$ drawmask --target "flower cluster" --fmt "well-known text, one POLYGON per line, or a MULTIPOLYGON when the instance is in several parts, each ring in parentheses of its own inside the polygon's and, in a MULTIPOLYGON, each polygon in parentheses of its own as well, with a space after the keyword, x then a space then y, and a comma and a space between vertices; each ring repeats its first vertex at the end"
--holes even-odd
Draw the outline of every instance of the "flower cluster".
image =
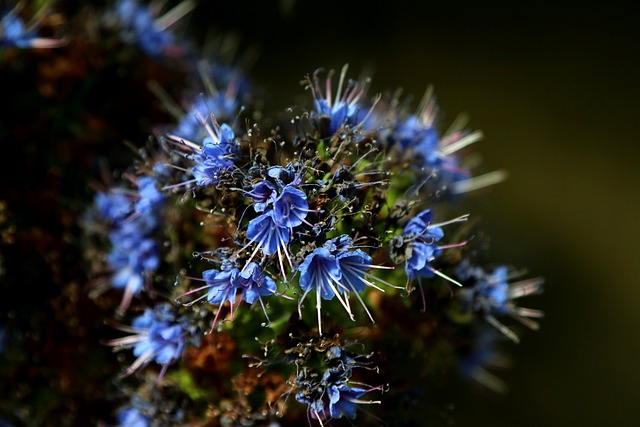
POLYGON ((108 265, 112 271, 111 284, 114 288, 124 289, 123 299, 118 309, 122 312, 128 308, 134 295, 138 295, 149 275, 157 269, 160 263, 160 255, 159 242, 155 237, 162 224, 163 207, 166 200, 165 196, 160 192, 155 177, 145 176, 134 180, 138 188, 134 191, 130 191, 123 187, 113 188, 96 194, 95 203, 99 214, 109 228, 109 239, 111 243, 111 251, 108 256, 108 265))
POLYGON ((368 359, 370 355, 361 355, 348 351, 337 335, 332 339, 322 338, 318 340, 314 339, 298 339, 294 348, 287 349, 288 359, 297 366, 297 373, 291 384, 293 393, 297 401, 307 405, 309 414, 311 418, 323 421, 345 417, 350 418, 356 418, 357 404, 369 404, 381 402, 361 399, 365 394, 381 388, 367 386, 361 383, 352 384, 353 369, 368 368, 371 364, 368 359))
MULTIPOLYGON (((484 323, 516 342, 519 338, 503 318, 508 316, 535 330, 541 311, 519 307, 513 300, 540 292, 540 278, 508 283, 513 276, 505 266, 490 270, 473 260, 477 253, 469 248, 475 234, 467 220, 472 216, 450 201, 503 180, 505 172, 476 173, 466 156, 471 146, 483 137, 459 119, 442 133, 437 103, 430 87, 417 109, 393 91, 370 95, 371 80, 350 80, 348 65, 338 73, 320 69, 302 79, 308 102, 274 113, 256 95, 243 67, 200 56, 189 42, 181 41, 172 30, 195 5, 185 0, 161 16, 159 4, 120 0, 113 4, 103 23, 133 52, 185 76, 181 99, 175 100, 156 81, 148 84, 175 122, 154 124, 135 161, 125 171, 117 171, 96 193, 84 228, 94 238, 87 249, 95 279, 106 283, 107 291, 92 296, 104 306, 114 294, 121 301, 114 311, 116 330, 130 334, 104 341, 117 350, 130 350, 132 358, 119 381, 130 384, 117 398, 122 403, 110 421, 122 426, 170 425, 265 425, 338 422, 340 418, 354 419, 363 405, 372 403, 384 419, 385 400, 403 393, 401 381, 378 374, 403 371, 390 363, 405 353, 394 350, 409 342, 429 353, 445 346, 457 351, 459 373, 478 379, 486 361, 495 353, 484 323)), ((33 33, 26 34, 10 13, 3 20, 3 45, 35 46, 33 33)), ((428 373, 422 373, 411 379, 426 385, 428 373)))

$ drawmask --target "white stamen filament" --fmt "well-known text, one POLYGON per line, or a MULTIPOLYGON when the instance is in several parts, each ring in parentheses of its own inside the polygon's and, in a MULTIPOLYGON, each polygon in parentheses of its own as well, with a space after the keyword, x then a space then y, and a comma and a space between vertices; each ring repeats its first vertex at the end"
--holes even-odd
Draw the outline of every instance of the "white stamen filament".
POLYGON ((158 29, 165 30, 183 17, 188 13, 195 8, 196 4, 194 1, 188 0, 184 0, 160 17, 154 21, 158 29))
POLYGON ((460 287, 464 286, 463 285, 457 281, 434 268, 430 267, 429 268, 427 268, 435 274, 460 287))
POLYGON ((505 181, 508 176, 507 172, 503 170, 497 170, 475 177, 459 181, 453 183, 452 188, 452 192, 455 194, 465 193, 490 186, 505 181))
POLYGON ((467 221, 470 215, 469 214, 465 214, 460 216, 453 219, 438 223, 433 224, 433 223, 428 224, 428 228, 445 226, 450 224, 455 223, 467 221))
POLYGON ((444 146, 439 148, 438 153, 441 157, 445 157, 454 153, 465 147, 474 143, 482 139, 483 135, 482 131, 474 131, 454 142, 449 143, 447 138, 443 139, 442 143, 444 146))
POLYGON ((515 343, 518 344, 520 341, 519 337, 510 329, 491 315, 486 315, 485 317, 488 322, 515 343))

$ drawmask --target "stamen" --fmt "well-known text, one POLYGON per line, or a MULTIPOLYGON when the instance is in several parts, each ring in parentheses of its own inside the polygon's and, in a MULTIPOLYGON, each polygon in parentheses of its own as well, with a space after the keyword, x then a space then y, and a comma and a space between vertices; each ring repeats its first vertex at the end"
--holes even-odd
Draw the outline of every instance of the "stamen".
POLYGON ((317 311, 318 327, 319 335, 322 336, 321 321, 321 295, 320 291, 316 289, 316 305, 317 311))
POLYGON ((195 8, 196 4, 193 0, 184 0, 167 12, 161 17, 155 20, 155 23, 160 30, 164 30, 174 24, 178 21, 188 13, 195 8))
POLYGON ((351 286, 351 289, 370 319, 372 323, 376 323, 373 317, 368 308, 361 297, 359 292, 357 292, 354 284, 345 277, 346 282, 351 286))
POLYGON ((457 194, 466 193, 490 186, 505 181, 508 176, 508 172, 501 170, 490 172, 479 176, 464 180, 454 182, 452 188, 452 193, 457 194))
POLYGON ((337 91, 336 95, 335 104, 338 104, 341 100, 341 94, 344 81, 345 80, 349 64, 345 64, 342 69, 341 72, 337 91))
POLYGON ((440 227, 454 223, 467 221, 470 215, 469 214, 465 214, 456 218, 446 221, 438 223, 433 224, 429 224, 428 228, 436 227, 440 227))
POLYGON ((436 269, 432 267, 427 268, 435 274, 443 278, 456 285, 460 287, 464 286, 463 285, 457 281, 441 272, 436 269))
POLYGON ((483 137, 483 132, 478 130, 471 133, 463 137, 456 141, 449 142, 449 138, 443 138, 442 142, 442 146, 438 151, 441 157, 445 157, 450 155, 469 145, 481 140, 483 137))
POLYGON ((160 100, 163 106, 176 120, 180 120, 184 115, 184 113, 180 107, 176 104, 167 91, 156 81, 152 80, 147 83, 147 86, 152 93, 160 100))
POLYGON ((515 343, 518 344, 520 341, 519 337, 510 329, 491 315, 486 315, 485 317, 488 322, 515 343))

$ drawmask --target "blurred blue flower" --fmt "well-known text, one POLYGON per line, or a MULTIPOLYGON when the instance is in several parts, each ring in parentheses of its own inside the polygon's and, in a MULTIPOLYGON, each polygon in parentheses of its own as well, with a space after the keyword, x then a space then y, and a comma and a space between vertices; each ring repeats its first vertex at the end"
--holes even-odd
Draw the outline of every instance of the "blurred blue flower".
POLYGON ((188 140, 193 141, 197 141, 206 137, 206 131, 202 124, 211 114, 218 120, 226 120, 231 119, 236 112, 238 107, 238 100, 234 98, 226 98, 221 94, 211 96, 202 96, 198 98, 188 112, 181 118, 176 127, 171 133, 188 140))
POLYGON ((323 91, 319 78, 320 69, 313 76, 313 80, 309 80, 307 83, 312 92, 314 99, 314 110, 311 116, 320 119, 325 119, 329 122, 327 131, 329 135, 335 134, 338 130, 344 126, 355 126, 365 118, 365 114, 359 114, 363 111, 359 102, 366 91, 366 84, 350 80, 345 82, 348 65, 345 65, 341 71, 337 89, 334 97, 332 93, 331 82, 333 74, 333 70, 329 71, 326 81, 326 91, 323 91))
POLYGON ((62 39, 50 38, 45 38, 39 37, 36 30, 39 22, 31 22, 26 25, 20 17, 16 14, 15 10, 10 9, 8 10, 1 11, 2 17, 0 20, 0 47, 35 48, 52 48, 61 46, 66 42, 62 39))
POLYGON ((133 335, 109 341, 108 344, 116 347, 129 348, 133 347, 133 353, 137 358, 123 375, 129 375, 139 368, 147 365, 153 361, 161 365, 162 369, 159 376, 163 377, 169 365, 179 358, 186 343, 186 334, 184 326, 176 318, 175 313, 169 304, 160 304, 152 308, 147 308, 142 315, 134 318, 131 327, 119 326, 122 331, 134 333, 133 335))
POLYGON ((125 193, 125 189, 114 188, 109 191, 96 193, 94 200, 94 204, 96 207, 100 216, 109 222, 115 222, 123 220, 128 215, 132 212, 132 198, 125 193))
POLYGON ((190 11, 195 6, 189 1, 183 1, 162 16, 157 16, 157 11, 146 5, 141 4, 136 0, 118 0, 114 11, 120 27, 123 39, 128 42, 137 44, 143 52, 152 57, 159 57, 165 55, 173 55, 182 51, 169 27, 190 11))
POLYGON ((510 283, 511 273, 506 266, 496 266, 490 274, 480 267, 475 266, 464 259, 456 269, 456 274, 465 285, 459 292, 459 298, 463 309, 471 310, 479 314, 503 334, 515 342, 519 342, 519 337, 511 329, 498 320, 497 316, 509 316, 531 329, 537 330, 540 326, 535 319, 544 317, 544 313, 539 310, 521 307, 516 304, 515 300, 522 297, 541 293, 543 282, 542 278, 532 278, 510 283))
POLYGON ((150 424, 150 420, 144 415, 135 407, 123 407, 117 412, 116 417, 118 423, 118 427, 148 427, 150 424))

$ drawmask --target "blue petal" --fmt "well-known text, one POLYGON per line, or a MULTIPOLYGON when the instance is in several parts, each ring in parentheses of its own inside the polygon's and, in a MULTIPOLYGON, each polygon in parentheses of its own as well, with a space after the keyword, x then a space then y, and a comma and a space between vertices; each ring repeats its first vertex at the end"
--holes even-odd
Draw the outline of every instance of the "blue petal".
POLYGON ((272 255, 278 251, 278 247, 282 247, 288 243, 290 239, 290 229, 281 225, 276 223, 274 219, 274 211, 267 212, 250 221, 247 230, 247 238, 260 244, 263 252, 267 255, 272 255))
POLYGON ((301 274, 299 282, 302 290, 306 292, 311 289, 317 290, 315 292, 320 292, 323 299, 329 300, 333 298, 335 294, 330 285, 328 275, 339 281, 342 276, 340 268, 337 260, 326 248, 317 248, 305 258, 304 262, 300 265, 299 270, 301 274))
POLYGON ((372 260, 370 256, 361 250, 358 249, 351 252, 343 252, 336 256, 339 264, 342 275, 342 283, 350 290, 358 293, 364 291, 366 284, 364 280, 364 273, 368 270, 372 260))
POLYGON ((277 224, 292 228, 302 224, 303 220, 306 216, 308 211, 308 206, 306 194, 300 190, 290 186, 286 186, 279 197, 274 201, 274 218, 277 224))

